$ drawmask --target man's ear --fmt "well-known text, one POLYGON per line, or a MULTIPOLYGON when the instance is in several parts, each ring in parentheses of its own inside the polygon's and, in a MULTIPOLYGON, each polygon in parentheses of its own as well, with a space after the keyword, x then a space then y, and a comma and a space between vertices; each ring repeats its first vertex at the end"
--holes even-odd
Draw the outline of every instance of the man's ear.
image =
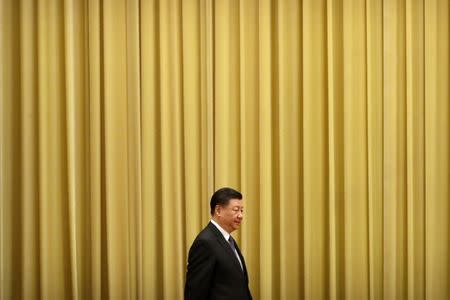
POLYGON ((220 205, 216 205, 215 210, 215 214, 219 216, 221 215, 221 206, 220 205))

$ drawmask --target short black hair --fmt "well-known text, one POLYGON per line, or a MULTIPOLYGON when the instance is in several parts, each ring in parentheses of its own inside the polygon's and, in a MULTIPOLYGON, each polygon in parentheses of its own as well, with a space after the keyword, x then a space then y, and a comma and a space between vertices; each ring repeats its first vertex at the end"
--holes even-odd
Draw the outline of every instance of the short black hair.
POLYGON ((224 187, 216 191, 212 196, 210 201, 211 215, 214 215, 214 213, 216 205, 226 206, 232 198, 233 199, 237 199, 241 200, 243 195, 239 192, 233 189, 228 187, 224 187))

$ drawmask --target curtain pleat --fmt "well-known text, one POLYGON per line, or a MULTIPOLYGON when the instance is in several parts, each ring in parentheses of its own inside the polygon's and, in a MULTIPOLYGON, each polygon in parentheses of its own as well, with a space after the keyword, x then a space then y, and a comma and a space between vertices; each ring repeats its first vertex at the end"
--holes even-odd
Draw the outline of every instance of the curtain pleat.
POLYGON ((450 91, 449 2, 445 0, 302 0, 182 0, 57 1, 5 0, 0 2, 0 299, 182 299, 188 251, 193 239, 210 219, 209 199, 214 190, 224 186, 234 187, 244 194, 245 218, 241 229, 234 233, 246 260, 253 299, 448 299, 450 295, 450 171, 450 91))
POLYGON ((424 245, 425 259, 425 294, 427 298, 442 298, 449 297, 448 285, 450 273, 449 263, 450 231, 449 213, 450 193, 449 187, 450 177, 450 159, 449 155, 450 151, 449 119, 450 113, 450 91, 448 83, 450 68, 449 25, 449 1, 425 1, 424 18, 425 41, 424 45, 425 67, 424 75, 425 103, 424 108, 425 130, 425 202, 425 241, 424 245))
POLYGON ((384 111, 383 90, 383 27, 381 26, 383 19, 383 3, 380 1, 366 1, 366 19, 365 23, 366 31, 366 66, 367 70, 366 81, 367 154, 367 185, 368 245, 368 259, 369 299, 382 299, 383 295, 384 261, 383 257, 384 241, 383 231, 384 209, 384 203, 379 199, 383 199, 384 181, 383 139, 384 135, 384 111))
POLYGON ((343 93, 344 89, 343 85, 344 81, 342 72, 343 66, 343 5, 342 1, 327 1, 327 32, 326 41, 328 50, 327 61, 327 88, 328 92, 327 115, 328 120, 327 129, 328 131, 327 150, 329 154, 327 160, 329 171, 328 198, 329 220, 327 225, 329 232, 329 248, 330 252, 329 259, 329 299, 342 299, 345 294, 344 265, 344 232, 344 179, 343 172, 344 161, 343 157, 344 153, 344 146, 343 142, 344 136, 344 125, 342 115, 344 111, 343 106, 343 93))
POLYGON ((407 231, 407 264, 412 272, 408 272, 407 291, 407 296, 411 299, 425 298, 425 253, 424 249, 425 241, 425 199, 424 195, 425 189, 425 163, 424 156, 425 152, 424 117, 425 108, 424 97, 424 14, 424 2, 406 1, 406 127, 407 175, 407 231))
POLYGON ((328 206, 329 182, 328 176, 322 176, 328 173, 329 167, 327 161, 328 152, 327 99, 328 94, 326 76, 327 63, 326 26, 326 1, 307 0, 303 2, 302 20, 303 40, 302 54, 303 58, 303 123, 300 131, 303 141, 303 210, 304 238, 303 242, 304 254, 304 282, 305 286, 304 295, 306 299, 325 299, 329 297, 329 281, 327 268, 330 253, 328 228, 329 216, 328 206))

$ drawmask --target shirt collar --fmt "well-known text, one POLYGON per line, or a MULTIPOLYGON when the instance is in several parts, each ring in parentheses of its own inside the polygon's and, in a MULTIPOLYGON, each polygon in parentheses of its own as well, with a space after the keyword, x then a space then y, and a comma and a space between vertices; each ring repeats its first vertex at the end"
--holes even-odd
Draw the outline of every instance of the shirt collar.
POLYGON ((230 234, 225 230, 216 222, 212 219, 211 218, 211 223, 215 225, 220 232, 221 232, 227 242, 229 240, 230 234))

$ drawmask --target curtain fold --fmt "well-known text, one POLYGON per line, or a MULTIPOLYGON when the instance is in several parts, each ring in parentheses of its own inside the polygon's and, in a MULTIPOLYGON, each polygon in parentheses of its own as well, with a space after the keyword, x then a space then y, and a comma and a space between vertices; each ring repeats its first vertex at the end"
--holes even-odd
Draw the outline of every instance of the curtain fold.
POLYGON ((244 194, 245 218, 241 229, 234 234, 245 257, 250 277, 250 288, 255 299, 449 299, 450 273, 450 90, 450 9, 448 0, 302 0, 174 0, 62 1, 4 0, 0 2, 0 299, 182 299, 188 250, 196 235, 209 221, 209 199, 214 190, 224 186, 234 187, 244 194))

